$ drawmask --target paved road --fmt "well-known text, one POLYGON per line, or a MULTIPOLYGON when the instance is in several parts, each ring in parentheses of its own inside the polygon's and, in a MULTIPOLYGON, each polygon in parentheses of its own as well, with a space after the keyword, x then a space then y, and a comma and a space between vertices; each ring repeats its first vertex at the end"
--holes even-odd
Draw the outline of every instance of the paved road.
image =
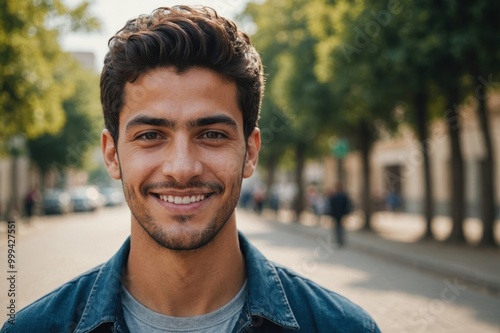
MULTIPOLYGON (((332 290, 336 291, 364 307, 376 320, 384 332, 394 333, 415 332, 500 332, 500 296, 481 292, 458 284, 452 277, 443 277, 425 272, 363 252, 347 249, 337 250, 328 245, 327 237, 314 237, 310 235, 298 234, 296 230, 285 225, 271 224, 247 212, 239 212, 239 227, 268 258, 286 265, 332 290)), ((75 214, 67 218, 55 217, 39 219, 31 226, 17 225, 17 256, 16 305, 19 309, 73 277, 110 257, 127 237, 129 228, 129 214, 126 207, 101 210, 90 214, 75 214)), ((4 231, 0 235, 0 308, 4 309, 9 300, 7 296, 6 235, 4 231)), ((0 310, 0 321, 7 319, 0 310)))

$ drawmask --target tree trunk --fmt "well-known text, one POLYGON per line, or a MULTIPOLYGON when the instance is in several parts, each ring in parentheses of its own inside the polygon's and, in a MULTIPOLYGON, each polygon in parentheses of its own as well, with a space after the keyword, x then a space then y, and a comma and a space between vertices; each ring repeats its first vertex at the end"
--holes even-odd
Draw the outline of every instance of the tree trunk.
POLYGON ((49 170, 46 170, 39 168, 39 190, 42 197, 44 196, 46 189, 46 178, 48 171, 49 170))
POLYGON ((56 174, 56 187, 59 188, 66 188, 67 182, 67 169, 62 166, 56 166, 54 170, 55 170, 56 174))
POLYGON ((481 171, 480 186, 481 190, 480 199, 481 218, 483 223, 483 234, 480 243, 481 246, 493 246, 497 245, 494 236, 494 227, 496 215, 495 182, 495 165, 494 151, 489 124, 489 116, 487 106, 487 100, 489 85, 488 79, 481 76, 481 71, 475 51, 471 50, 467 55, 469 69, 472 75, 477 84, 475 90, 475 97, 477 101, 477 114, 482 134, 485 151, 485 155, 484 160, 481 164, 481 171))
POLYGON ((305 196, 305 192, 303 178, 303 174, 305 163, 306 147, 302 143, 298 143, 295 147, 295 155, 296 159, 295 163, 295 177, 297 189, 296 197, 294 199, 293 208, 295 212, 296 216, 295 217, 295 221, 298 222, 301 214, 305 207, 304 196, 305 196))
POLYGON ((274 154, 268 158, 266 165, 266 173, 267 171, 266 180, 266 186, 268 193, 274 185, 275 179, 276 170, 278 162, 279 157, 275 154, 274 154))
POLYGON ((445 116, 449 132, 451 159, 451 207, 452 229, 451 233, 447 240, 456 243, 465 243, 465 239, 463 227, 463 223, 465 214, 465 194, 464 171, 464 163, 461 149, 460 134, 459 95, 458 89, 454 87, 447 92, 447 110, 445 116))
MULTIPOLYGON (((481 128, 485 150, 485 157, 483 163, 481 163, 481 216, 483 224, 483 234, 480 243, 483 246, 495 246, 496 242, 494 236, 495 208, 495 183, 494 152, 489 125, 488 112, 486 102, 486 92, 481 96, 476 91, 475 95, 478 103, 477 108, 477 112, 481 128)), ((475 79, 480 79, 479 74, 475 79)), ((483 92, 488 88, 485 86, 483 92)))
POLYGON ((372 211, 371 188, 370 156, 372 145, 373 138, 372 131, 369 124, 365 121, 361 121, 359 125, 359 145, 361 153, 362 163, 362 173, 363 185, 361 205, 365 215, 365 219, 363 229, 370 231, 372 230, 371 219, 372 211))
POLYGON ((426 227, 423 239, 431 240, 435 238, 432 229, 432 222, 434 214, 434 206, 432 186, 432 174, 430 164, 430 160, 428 134, 428 96, 425 87, 421 86, 419 91, 415 95, 415 99, 414 104, 416 113, 415 117, 416 121, 417 133, 422 152, 423 158, 424 186, 424 196, 423 201, 424 205, 423 210, 426 227))

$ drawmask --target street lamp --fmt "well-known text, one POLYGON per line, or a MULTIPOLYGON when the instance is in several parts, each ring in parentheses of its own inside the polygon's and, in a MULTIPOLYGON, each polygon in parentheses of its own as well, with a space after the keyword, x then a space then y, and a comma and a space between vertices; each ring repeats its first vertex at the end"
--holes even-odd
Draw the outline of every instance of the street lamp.
POLYGON ((344 174, 343 161, 345 157, 346 157, 350 150, 348 139, 333 137, 330 140, 330 149, 332 154, 337 160, 337 181, 344 184, 345 172, 344 174))

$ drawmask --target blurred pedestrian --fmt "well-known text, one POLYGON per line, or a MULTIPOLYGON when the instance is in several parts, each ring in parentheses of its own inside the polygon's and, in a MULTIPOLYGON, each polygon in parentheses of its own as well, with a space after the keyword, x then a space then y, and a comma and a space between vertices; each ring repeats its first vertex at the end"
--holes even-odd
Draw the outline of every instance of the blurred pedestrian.
POLYGON ((333 219, 335 226, 335 236, 336 242, 339 247, 343 247, 345 244, 345 229, 343 223, 344 217, 350 213, 352 209, 352 202, 348 195, 344 190, 342 183, 338 183, 335 188, 334 192, 330 194, 328 199, 329 209, 329 214, 333 219))
POLYGON ((269 198, 269 207, 273 213, 274 215, 274 219, 277 220, 278 218, 278 214, 280 207, 280 199, 281 201, 280 194, 280 189, 278 184, 274 184, 271 188, 269 198))
POLYGON ((325 213, 325 209, 326 205, 324 196, 320 192, 315 185, 310 185, 307 189, 307 203, 308 207, 315 217, 316 219, 316 223, 319 223, 322 215, 325 213))
POLYGON ((249 209, 252 208, 253 197, 253 193, 251 188, 246 187, 242 189, 239 202, 241 208, 245 209, 249 209))
POLYGON ((33 186, 26 194, 23 201, 24 201, 24 209, 26 220, 26 222, 30 223, 37 203, 39 200, 39 194, 37 186, 33 186))
POLYGON ((390 191, 386 198, 386 205, 388 210, 392 212, 397 212, 399 211, 401 202, 400 197, 397 192, 396 193, 393 189, 392 191, 390 191))
POLYGON ((266 199, 266 194, 267 192, 265 186, 262 184, 258 184, 255 188, 253 194, 253 198, 254 208, 255 212, 259 214, 263 214, 262 213, 266 199))

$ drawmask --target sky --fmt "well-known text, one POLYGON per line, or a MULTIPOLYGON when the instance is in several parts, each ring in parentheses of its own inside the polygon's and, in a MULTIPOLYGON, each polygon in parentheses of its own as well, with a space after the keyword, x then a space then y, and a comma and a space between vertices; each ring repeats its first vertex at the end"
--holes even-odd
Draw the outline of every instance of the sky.
MULTIPOLYGON (((233 20, 237 14, 242 11, 247 0, 200 0, 196 1, 190 0, 178 0, 176 1, 168 0, 94 0, 91 6, 91 13, 95 16, 100 19, 102 25, 99 32, 91 33, 72 33, 62 37, 61 42, 63 49, 67 51, 80 52, 94 52, 96 59, 96 70, 100 71, 107 49, 107 42, 112 35, 122 28, 128 19, 135 17, 141 14, 149 14, 156 8, 163 6, 170 6, 182 4, 189 5, 206 5, 212 7, 220 14, 233 20)), ((70 6, 80 2, 79 0, 66 0, 65 2, 70 6)))

